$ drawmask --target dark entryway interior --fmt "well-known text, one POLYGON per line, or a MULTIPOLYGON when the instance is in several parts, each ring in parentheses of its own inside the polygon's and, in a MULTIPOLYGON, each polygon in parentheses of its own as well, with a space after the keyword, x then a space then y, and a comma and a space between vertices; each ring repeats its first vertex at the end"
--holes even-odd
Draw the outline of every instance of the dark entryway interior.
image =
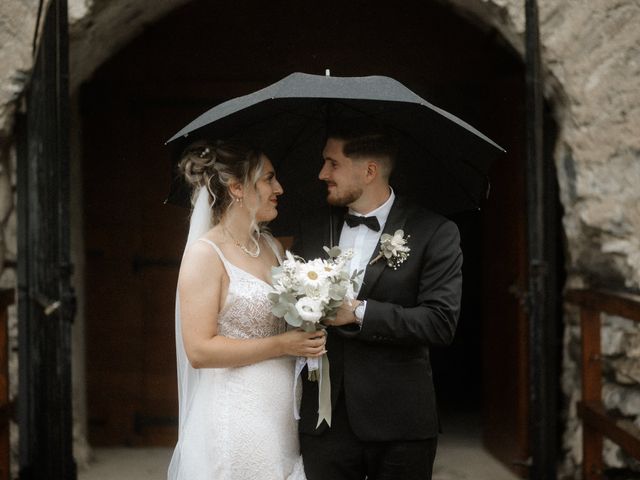
POLYGON ((171 445, 175 440, 176 409, 173 304, 178 267, 188 225, 188 211, 163 203, 171 183, 170 152, 162 143, 196 115, 225 99, 251 92, 296 71, 321 74, 329 67, 335 76, 391 75, 431 102, 466 120, 509 151, 495 163, 491 173, 492 193, 483 210, 452 216, 461 229, 465 259, 463 312, 453 346, 433 352, 434 374, 445 420, 459 412, 481 415, 486 446, 505 462, 527 459, 527 324, 517 295, 525 289, 527 276, 524 141, 524 75, 522 62, 494 30, 479 28, 440 3, 421 1, 375 5, 364 1, 330 2, 277 2, 257 10, 250 2, 191 2, 150 27, 103 66, 82 88, 83 160, 87 270, 87 377, 91 444, 98 445, 171 445))

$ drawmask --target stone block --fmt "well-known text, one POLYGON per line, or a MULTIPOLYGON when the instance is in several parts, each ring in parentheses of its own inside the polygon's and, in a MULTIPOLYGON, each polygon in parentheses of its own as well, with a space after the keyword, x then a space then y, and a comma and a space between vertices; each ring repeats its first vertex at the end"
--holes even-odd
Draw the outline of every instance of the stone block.
POLYGON ((640 358, 640 333, 630 333, 625 337, 625 341, 624 352, 627 357, 632 358, 640 358))
POLYGON ((603 325, 601 332, 601 353, 608 356, 617 355, 624 353, 624 349, 626 342, 626 332, 622 329, 609 325, 603 325))
POLYGON ((628 358, 624 357, 611 362, 616 374, 616 380, 622 383, 633 384, 640 384, 640 359, 634 358, 628 358))
POLYGON ((605 463, 608 467, 617 468, 621 468, 625 466, 625 464, 622 453, 621 448, 616 444, 611 441, 605 437, 603 443, 603 459, 605 463))

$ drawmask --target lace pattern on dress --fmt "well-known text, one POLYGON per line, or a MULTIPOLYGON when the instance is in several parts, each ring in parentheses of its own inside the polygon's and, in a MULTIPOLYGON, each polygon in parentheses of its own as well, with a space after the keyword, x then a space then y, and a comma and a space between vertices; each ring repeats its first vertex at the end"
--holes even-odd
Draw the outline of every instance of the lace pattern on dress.
POLYGON ((284 321, 269 313, 271 308, 271 303, 267 295, 272 290, 272 286, 250 273, 229 262, 216 244, 210 240, 201 238, 200 240, 210 244, 220 257, 230 279, 228 292, 222 309, 218 317, 219 334, 233 338, 262 338, 276 335, 286 331, 286 326, 284 321))

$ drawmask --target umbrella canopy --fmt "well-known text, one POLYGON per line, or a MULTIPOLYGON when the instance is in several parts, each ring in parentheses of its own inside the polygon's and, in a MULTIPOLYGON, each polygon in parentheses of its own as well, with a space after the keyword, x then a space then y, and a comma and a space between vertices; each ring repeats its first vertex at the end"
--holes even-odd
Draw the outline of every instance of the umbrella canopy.
POLYGON ((270 157, 285 187, 285 198, 294 191, 292 203, 297 204, 299 198, 308 203, 323 199, 326 191, 317 178, 328 125, 334 121, 367 118, 388 129, 399 141, 399 153, 391 183, 399 191, 444 214, 449 214, 478 208, 488 192, 487 172, 491 163, 504 149, 476 129, 450 113, 428 102, 394 79, 382 76, 354 77, 337 77, 294 73, 259 91, 221 103, 199 116, 167 141, 182 146, 198 139, 244 139, 264 150, 270 157))

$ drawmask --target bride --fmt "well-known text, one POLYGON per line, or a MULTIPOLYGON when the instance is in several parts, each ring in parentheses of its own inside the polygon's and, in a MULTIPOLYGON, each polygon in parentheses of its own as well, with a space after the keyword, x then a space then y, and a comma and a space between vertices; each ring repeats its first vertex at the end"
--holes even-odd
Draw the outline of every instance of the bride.
POLYGON ((228 479, 247 480, 305 480, 293 411, 294 356, 321 356, 325 351, 325 336, 321 334, 286 329, 285 324, 271 314, 267 294, 271 289, 270 270, 281 261, 282 247, 263 227, 277 216, 277 199, 283 192, 271 163, 266 156, 243 145, 227 142, 199 143, 188 148, 181 161, 181 171, 194 190, 194 205, 187 244, 180 269, 176 307, 176 338, 179 397, 179 438, 167 473, 170 480, 228 479))

